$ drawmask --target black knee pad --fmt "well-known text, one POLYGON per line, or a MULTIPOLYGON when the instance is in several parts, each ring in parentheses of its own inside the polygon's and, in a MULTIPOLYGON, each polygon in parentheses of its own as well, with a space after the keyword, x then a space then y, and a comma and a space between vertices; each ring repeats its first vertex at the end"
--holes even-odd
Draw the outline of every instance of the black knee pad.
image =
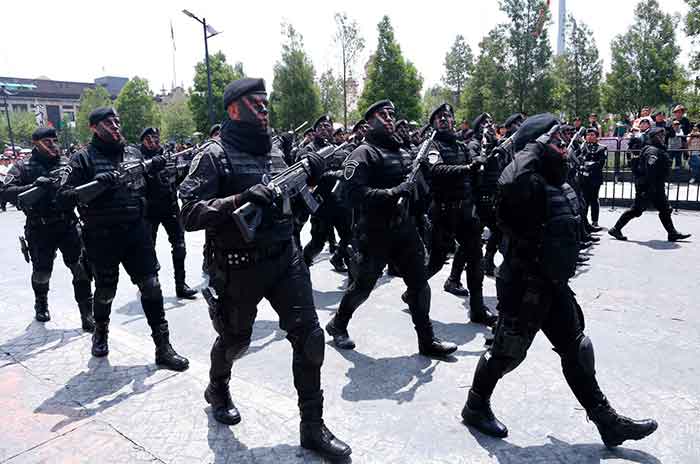
POLYGON ((226 344, 225 349, 225 356, 227 361, 231 362, 241 358, 247 351, 249 347, 251 342, 251 338, 246 338, 240 339, 234 341, 230 344, 226 344))
POLYGON ((635 208, 631 210, 632 217, 637 218, 642 216, 643 215, 643 211, 635 208))
POLYGON ((583 334, 581 334, 572 345, 568 351, 562 355, 562 364, 566 367, 578 369, 586 375, 588 376, 595 375, 595 358, 593 345, 591 339, 583 334))
POLYGON ((304 355, 311 364, 315 366, 320 366, 323 364, 325 352, 325 340, 323 331, 318 325, 307 335, 303 347, 304 355))
POLYGON ((162 297, 162 293, 159 281, 157 276, 151 276, 138 283, 138 287, 140 291, 143 298, 149 300, 154 300, 158 299, 162 297))
POLYGON ((178 242, 172 246, 172 255, 173 259, 184 259, 186 256, 186 246, 184 242, 183 240, 182 242, 178 242))
POLYGON ((529 337, 522 335, 510 333, 507 328, 498 327, 492 348, 489 350, 492 356, 499 359, 501 366, 500 370, 502 371, 501 376, 513 370, 521 364, 526 357, 527 353, 532 341, 529 337))
POLYGON ((90 281, 89 275, 84 266, 80 261, 74 263, 69 265, 68 266, 73 276, 74 281, 90 281))
POLYGON ((39 270, 33 272, 31 278, 32 283, 36 284, 45 285, 49 283, 51 275, 51 271, 39 270))
POLYGON ((94 294, 94 301, 99 304, 106 305, 111 304, 115 296, 116 292, 116 287, 96 287, 94 294))

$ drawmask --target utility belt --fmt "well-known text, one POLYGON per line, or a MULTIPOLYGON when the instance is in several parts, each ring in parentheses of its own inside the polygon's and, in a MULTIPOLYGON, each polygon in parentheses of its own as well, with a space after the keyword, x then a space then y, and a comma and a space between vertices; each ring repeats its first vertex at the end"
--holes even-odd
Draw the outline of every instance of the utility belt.
POLYGON ((457 200, 453 200, 447 201, 435 200, 433 207, 439 211, 448 212, 448 211, 461 210, 467 208, 471 208, 473 205, 473 201, 465 199, 461 199, 457 200))
POLYGON ((80 212, 81 220, 87 227, 96 227, 114 225, 118 225, 133 222, 145 216, 145 206, 142 201, 141 204, 125 206, 117 208, 89 209, 84 209, 80 212))
POLYGON ((289 247, 293 245, 292 240, 277 242, 262 247, 235 249, 221 249, 215 248, 213 253, 214 261, 220 268, 236 269, 245 269, 267 260, 277 258, 283 254, 289 247))
POLYGON ((77 222, 77 217, 71 212, 65 213, 54 214, 50 216, 33 216, 27 217, 26 225, 32 227, 37 227, 45 225, 50 225, 55 224, 61 222, 73 223, 77 222))

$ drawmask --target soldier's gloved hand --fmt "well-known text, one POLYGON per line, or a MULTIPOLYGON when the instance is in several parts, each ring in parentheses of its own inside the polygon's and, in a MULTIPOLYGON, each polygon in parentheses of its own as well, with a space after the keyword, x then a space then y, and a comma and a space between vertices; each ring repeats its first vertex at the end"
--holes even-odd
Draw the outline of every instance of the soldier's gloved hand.
POLYGON ((237 203, 241 205, 249 202, 259 206, 267 206, 273 203, 275 196, 274 191, 268 187, 262 184, 256 184, 240 194, 237 203))
POLYGON ((119 172, 115 170, 109 171, 100 173, 95 176, 95 180, 100 183, 108 187, 112 187, 117 185, 119 178, 119 172))
POLYGON ((407 182, 405 181, 390 190, 390 191, 393 196, 410 198, 414 196, 415 190, 415 185, 411 182, 407 182))
POLYGON ((151 160, 151 165, 149 171, 150 172, 156 172, 162 170, 165 166, 167 162, 167 156, 163 155, 155 155, 151 160))
POLYGON ((309 168, 309 178, 307 184, 312 185, 317 184, 319 180, 325 169, 325 162, 324 158, 319 155, 315 153, 311 153, 306 158, 309 168))
POLYGON ((56 185, 55 184, 53 180, 49 178, 44 176, 40 176, 34 181, 33 186, 44 188, 52 188, 56 185))
POLYGON ((336 170, 332 171, 327 171, 321 175, 321 179, 326 180, 326 179, 333 180, 338 180, 342 179, 343 175, 343 171, 339 170, 336 170))

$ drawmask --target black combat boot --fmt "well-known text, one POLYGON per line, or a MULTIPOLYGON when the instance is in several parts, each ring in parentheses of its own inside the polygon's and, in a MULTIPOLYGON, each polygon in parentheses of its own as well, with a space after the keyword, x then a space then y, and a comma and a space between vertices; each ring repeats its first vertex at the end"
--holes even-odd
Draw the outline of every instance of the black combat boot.
POLYGON ((432 324, 422 327, 416 327, 416 331, 418 335, 418 341, 419 353, 427 357, 444 358, 455 352, 458 348, 456 344, 442 341, 434 335, 432 324))
POLYGON ((468 425, 472 426, 481 432, 487 435, 499 438, 504 438, 508 436, 508 431, 505 425, 496 418, 490 406, 490 398, 485 398, 471 390, 469 390, 468 399, 461 413, 464 423, 468 425))
POLYGON ((482 270, 485 275, 491 277, 495 276, 495 264, 494 262, 495 252, 489 251, 487 250, 482 260, 482 270))
POLYGON ((332 256, 329 261, 333 267, 336 272, 340 273, 344 273, 348 271, 348 269, 345 265, 344 260, 340 253, 336 252, 332 256))
POLYGON ((109 352, 108 343, 108 328, 109 320, 105 321, 95 321, 95 325, 94 332, 92 338, 92 347, 91 351, 93 356, 98 357, 102 357, 107 356, 109 352))
POLYGON ((211 380, 204 394, 205 400, 211 405, 214 418, 219 422, 228 425, 233 425, 238 424, 241 420, 240 414, 233 402, 230 393, 228 385, 228 381, 222 382, 213 382, 211 380))
POLYGON ((449 277, 445 282, 443 287, 445 291, 451 294, 458 296, 464 297, 469 296, 469 291, 465 288, 464 288, 459 280, 456 280, 449 277))
POLYGON ((315 451, 322 456, 333 461, 343 460, 349 457, 352 452, 351 448, 343 441, 335 437, 331 431, 326 427, 322 418, 323 396, 322 390, 315 398, 305 399, 299 399, 299 406, 301 418, 300 427, 300 443, 303 448, 315 451))
POLYGON ((40 322, 45 322, 50 321, 50 315, 48 307, 48 297, 49 285, 46 283, 36 283, 32 281, 32 286, 35 297, 35 303, 34 307, 35 311, 35 319, 40 322))
POLYGON ((676 230, 672 220, 670 211, 668 214, 660 214, 659 216, 664 227, 668 234, 668 242, 674 242, 680 240, 684 240, 690 237, 692 234, 682 234, 676 230))
POLYGON ((333 317, 330 322, 326 325, 325 329, 328 334, 332 337, 335 346, 341 349, 345 349, 350 350, 355 348, 355 343, 349 336, 346 325, 344 326, 338 322, 336 317, 333 317))
POLYGON ((588 412, 588 417, 594 422, 598 429, 602 439, 606 447, 611 448, 618 446, 627 440, 639 440, 649 435, 655 431, 658 426, 657 422, 651 419, 639 420, 639 421, 620 415, 606 402, 596 407, 588 412))
POLYGON ((621 230, 615 227, 608 229, 608 234, 618 240, 622 241, 626 241, 628 238, 624 235, 622 234, 621 230))
POLYGON ((173 257, 174 273, 175 277, 176 295, 178 298, 191 299, 196 299, 197 290, 190 288, 185 282, 185 257, 173 257))
POLYGON ((482 295, 475 292, 471 295, 470 302, 469 317, 471 322, 485 325, 492 328, 496 323, 497 319, 497 315, 493 313, 489 307, 484 304, 482 295))
POLYGON ((191 299, 195 299, 198 291, 189 287, 186 283, 182 282, 180 283, 176 283, 176 295, 178 298, 191 299))
POLYGON ((668 234, 668 241, 671 242, 688 239, 693 234, 684 234, 674 230, 673 232, 668 234))
POLYGON ((153 328, 152 333, 152 337, 156 346, 155 355, 155 360, 156 364, 165 368, 176 371, 185 371, 189 366, 189 361, 175 352, 169 341, 169 331, 167 321, 153 328))
POLYGON ((92 333, 95 329, 95 322, 93 316, 93 298, 89 298, 78 303, 81 318, 81 322, 83 331, 92 333))

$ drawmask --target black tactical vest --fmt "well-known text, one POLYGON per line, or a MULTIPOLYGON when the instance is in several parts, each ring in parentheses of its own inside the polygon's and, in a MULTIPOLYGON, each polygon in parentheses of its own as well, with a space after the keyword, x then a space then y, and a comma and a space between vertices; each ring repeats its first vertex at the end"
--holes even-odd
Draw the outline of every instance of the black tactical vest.
MULTIPOLYGON (((69 161, 67 157, 61 156, 50 158, 39 153, 33 152, 31 156, 23 162, 21 174, 21 181, 23 185, 30 185, 40 177, 45 177, 54 178, 61 177, 65 179, 70 171, 69 161)), ((42 218, 46 219, 64 215, 74 216, 71 208, 68 210, 60 210, 57 204, 55 195, 46 194, 36 203, 30 208, 24 208, 23 210, 27 217, 31 219, 37 219, 42 218)))
MULTIPOLYGON (((468 201, 473 202, 472 187, 472 179, 470 175, 445 179, 434 178, 432 184, 432 192, 436 202, 468 201)), ((440 158, 445 165, 468 165, 470 160, 465 146, 460 141, 454 144, 450 144, 437 141, 433 143, 440 153, 440 158)))
MULTIPOLYGON (((139 220, 145 215, 145 177, 140 179, 128 185, 120 183, 115 187, 105 191, 87 204, 78 204, 78 210, 82 220, 87 226, 108 227, 113 225, 126 224, 139 220)), ((90 144, 86 148, 75 154, 91 179, 99 173, 117 170, 123 159, 123 154, 119 159, 113 160, 97 150, 94 145, 90 144)))
POLYGON ((378 166, 373 166, 369 175, 369 187, 383 189, 395 187, 405 180, 408 172, 410 172, 412 163, 410 155, 404 150, 393 151, 387 148, 366 144, 373 154, 375 159, 379 162, 378 166))
POLYGON ((570 186, 565 183, 560 188, 548 184, 544 186, 547 197, 547 218, 542 228, 542 242, 540 252, 540 262, 542 270, 545 276, 552 281, 563 282, 574 276, 579 249, 580 217, 578 213, 578 200, 576 194, 570 186))
MULTIPOLYGON (((177 169, 176 160, 169 160, 164 168, 152 174, 150 173, 146 175, 146 196, 148 204, 148 214, 156 214, 162 210, 170 211, 172 206, 177 200, 177 190, 176 185, 178 169, 177 169)), ((145 160, 163 154, 162 149, 159 153, 149 154, 143 150, 136 148, 131 148, 124 154, 131 159, 140 159, 145 160)))
MULTIPOLYGON (((276 175, 284 171, 287 167, 281 151, 274 146, 269 155, 254 155, 242 152, 225 142, 212 141, 206 148, 214 160, 219 171, 219 190, 216 197, 221 198, 241 193, 254 185, 262 183, 266 184, 276 175)), ((293 221, 291 215, 284 215, 281 204, 274 208, 264 208, 262 220, 256 231, 255 242, 252 246, 244 241, 236 225, 231 222, 219 227, 213 232, 215 245, 219 248, 227 250, 256 247, 260 248, 273 243, 287 241, 291 239, 293 232, 293 221)))

